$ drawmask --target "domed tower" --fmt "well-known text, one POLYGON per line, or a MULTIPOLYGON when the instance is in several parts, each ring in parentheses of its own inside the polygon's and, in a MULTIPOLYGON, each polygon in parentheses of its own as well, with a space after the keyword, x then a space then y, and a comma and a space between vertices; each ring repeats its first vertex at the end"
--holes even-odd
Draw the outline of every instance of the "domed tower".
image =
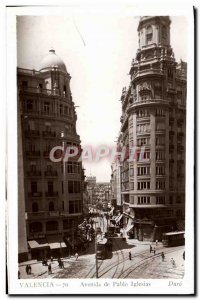
POLYGON ((186 97, 186 73, 179 71, 179 65, 175 62, 173 51, 170 44, 170 26, 171 22, 169 16, 146 16, 140 18, 138 27, 139 47, 130 69, 131 81, 129 88, 127 90, 123 89, 122 98, 121 96, 123 113, 121 130, 124 136, 124 145, 131 147, 136 147, 138 154, 136 159, 127 165, 127 160, 124 164, 123 172, 128 172, 124 177, 129 179, 129 186, 125 182, 123 194, 125 210, 130 208, 132 216, 137 220, 134 227, 135 238, 153 240, 162 238, 162 227, 166 230, 176 229, 176 218, 184 218, 185 188, 184 184, 185 180, 184 168, 185 166, 185 119, 186 97), (141 220, 146 218, 146 224, 141 220))
MULTIPOLYGON (((19 101, 21 114, 23 152, 25 203, 25 208, 27 216, 27 237, 28 241, 35 240, 39 237, 43 237, 44 244, 49 244, 50 247, 51 242, 60 242, 66 237, 74 241, 75 228, 79 221, 82 215, 82 165, 75 157, 65 163, 62 161, 57 163, 50 160, 50 151, 57 146, 62 146, 64 152, 68 146, 75 146, 80 150, 80 138, 76 131, 76 123, 77 117, 70 89, 70 77, 65 64, 52 48, 41 62, 39 71, 23 69, 18 68, 18 81, 19 101)), ((37 250, 41 257, 46 257, 47 253, 47 245, 37 250)), ((57 159, 65 153, 58 153, 57 159)), ((34 248, 31 253, 34 258, 34 248)), ((31 241, 28 246, 32 247, 31 241)))

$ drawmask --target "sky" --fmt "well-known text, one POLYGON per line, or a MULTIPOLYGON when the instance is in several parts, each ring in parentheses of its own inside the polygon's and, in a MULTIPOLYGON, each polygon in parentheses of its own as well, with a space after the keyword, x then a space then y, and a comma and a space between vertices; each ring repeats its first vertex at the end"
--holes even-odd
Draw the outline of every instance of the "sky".
MULTIPOLYGON (((99 145, 107 145, 110 147, 116 146, 115 142, 120 131, 121 104, 120 100, 122 88, 129 85, 130 81, 129 72, 132 60, 135 56, 138 46, 137 25, 138 27, 139 17, 131 16, 98 15, 88 14, 86 15, 62 16, 17 16, 17 63, 19 67, 39 70, 41 60, 48 54, 49 49, 53 47, 58 55, 65 63, 68 71, 72 78, 70 84, 73 100, 78 107, 76 109, 78 117, 77 124, 77 133, 81 136, 82 146, 92 146, 94 150, 99 145)), ((187 61, 187 21, 185 17, 177 16, 171 17, 171 43, 177 62, 181 59, 187 61)), ((90 163, 84 162, 85 174, 88 176, 92 175, 97 177, 97 181, 110 181, 111 171, 111 163, 107 158, 97 163, 90 163)))

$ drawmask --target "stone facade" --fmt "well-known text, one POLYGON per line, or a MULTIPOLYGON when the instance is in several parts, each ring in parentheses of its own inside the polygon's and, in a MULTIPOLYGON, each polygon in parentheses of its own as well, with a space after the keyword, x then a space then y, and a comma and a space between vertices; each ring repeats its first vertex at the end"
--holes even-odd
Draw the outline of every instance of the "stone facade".
POLYGON ((137 152, 133 161, 124 160, 121 169, 121 181, 122 197, 126 224, 131 216, 133 220, 133 236, 141 240, 150 240, 161 239, 162 232, 183 227, 185 212, 185 165, 186 125, 186 109, 187 65, 182 61, 178 64, 175 60, 173 50, 170 45, 170 17, 141 17, 138 28, 139 48, 132 63, 130 71, 131 82, 128 88, 123 88, 121 99, 122 105, 121 130, 121 137, 122 145, 130 148, 137 147, 137 152), (143 153, 140 158, 141 148, 143 153))
MULTIPOLYGON (((39 71, 17 68, 19 101, 22 135, 25 202, 27 240, 42 238, 55 235, 60 239, 64 237, 73 238, 75 228, 82 218, 83 195, 83 184, 84 176, 81 162, 78 162, 78 157, 71 158, 68 162, 52 162, 49 156, 51 149, 55 146, 62 146, 64 150, 69 146, 77 146, 80 150, 80 138, 76 131, 76 123, 77 117, 70 89, 70 76, 66 69, 65 65, 62 61, 56 54, 54 50, 50 50, 48 55, 43 60, 39 71)), ((57 153, 58 157, 62 157, 62 153, 57 153)))

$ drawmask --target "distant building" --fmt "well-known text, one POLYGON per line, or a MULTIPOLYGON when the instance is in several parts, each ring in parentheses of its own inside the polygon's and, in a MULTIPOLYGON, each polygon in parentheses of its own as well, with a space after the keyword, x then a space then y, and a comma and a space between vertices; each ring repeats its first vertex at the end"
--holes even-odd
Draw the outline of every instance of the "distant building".
POLYGON ((129 227, 134 237, 140 240, 160 240, 164 231, 184 228, 185 206, 185 170, 186 124, 187 64, 181 61, 178 65, 175 60, 173 50, 170 45, 170 20, 169 16, 157 17, 140 17, 138 29, 139 47, 130 69, 131 82, 129 87, 123 89, 121 98, 122 104, 121 131, 121 139, 122 145, 128 148, 137 147, 135 159, 130 162, 125 159, 121 166, 121 193, 124 211, 124 221, 129 227), (140 155, 143 147, 144 152, 140 160, 140 155))
MULTIPOLYGON (((65 163, 61 162, 52 162, 49 157, 51 149, 55 146, 62 146, 64 150, 69 146, 75 146, 80 147, 80 138, 76 131, 76 124, 77 116, 75 110, 75 105, 72 99, 69 82, 71 78, 63 61, 56 55, 55 50, 51 49, 46 57, 42 60, 39 71, 18 68, 17 72, 18 82, 18 99, 19 103, 22 133, 23 161, 24 182, 26 223, 26 230, 29 249, 35 257, 47 255, 52 242, 62 242, 64 238, 73 240, 75 230, 82 217, 83 203, 82 186, 83 188, 82 164, 78 162, 76 157, 65 163), (43 248, 40 244, 44 244, 43 248)), ((56 151, 56 157, 63 157, 63 152, 56 151)), ((19 178, 20 176, 21 168, 19 165, 19 178)))

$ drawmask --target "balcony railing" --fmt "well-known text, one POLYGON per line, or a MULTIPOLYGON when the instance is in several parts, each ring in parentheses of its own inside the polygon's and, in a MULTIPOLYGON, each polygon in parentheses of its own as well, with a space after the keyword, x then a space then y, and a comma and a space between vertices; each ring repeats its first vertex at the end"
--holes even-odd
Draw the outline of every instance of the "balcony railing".
POLYGON ((31 157, 40 157, 40 151, 39 150, 37 151, 26 151, 26 156, 31 157))
POLYGON ((57 172, 58 171, 45 171, 45 176, 48 177, 56 177, 58 175, 57 172))
POLYGON ((58 191, 54 191, 52 192, 45 192, 45 196, 48 197, 57 197, 58 195, 58 191))
POLYGON ((29 171, 28 170, 27 175, 31 177, 34 176, 32 177, 37 176, 41 176, 41 171, 35 171, 37 170, 33 171, 29 171))
POLYGON ((28 219, 36 219, 54 217, 58 217, 62 214, 58 211, 39 211, 37 212, 28 212, 27 215, 28 219))
POLYGON ((28 196, 38 198, 38 197, 42 197, 42 192, 30 192, 29 191, 28 196))

